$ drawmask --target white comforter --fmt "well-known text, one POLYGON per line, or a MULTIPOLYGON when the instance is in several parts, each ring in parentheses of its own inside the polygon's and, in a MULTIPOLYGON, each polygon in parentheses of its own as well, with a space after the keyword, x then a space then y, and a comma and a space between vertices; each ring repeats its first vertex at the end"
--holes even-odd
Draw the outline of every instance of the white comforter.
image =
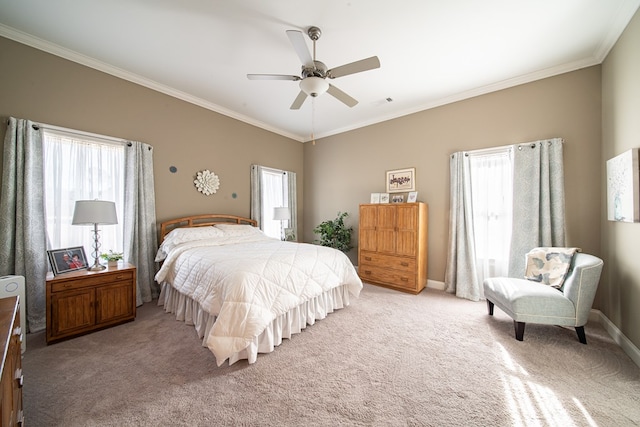
POLYGON ((316 245, 280 241, 263 236, 240 239, 241 243, 223 244, 219 241, 211 242, 206 240, 183 243, 171 250, 155 278, 158 283, 168 282, 178 291, 198 302, 204 311, 217 317, 205 344, 215 355, 218 366, 235 353, 246 348, 274 319, 304 302, 340 285, 346 284, 351 294, 357 297, 363 285, 348 257, 338 250, 316 245))

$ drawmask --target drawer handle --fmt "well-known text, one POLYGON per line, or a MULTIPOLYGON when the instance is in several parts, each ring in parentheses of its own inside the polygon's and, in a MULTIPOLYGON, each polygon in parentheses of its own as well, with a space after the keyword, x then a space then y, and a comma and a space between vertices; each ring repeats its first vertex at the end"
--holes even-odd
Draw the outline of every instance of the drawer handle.
POLYGON ((66 283, 62 286, 65 288, 69 288, 72 287, 72 284, 68 283, 66 283))
POLYGON ((371 261, 372 260, 371 257, 365 257, 363 258, 367 261, 371 261))
POLYGON ((401 262, 400 265, 406 267, 410 265, 406 262, 401 262))
POLYGON ((125 278, 126 276, 124 274, 120 274, 116 276, 116 280, 125 278))
POLYGON ((401 281, 406 282, 408 282, 409 279, 405 277, 401 277, 401 281))
POLYGON ((23 387, 24 377, 22 373, 22 369, 18 368, 15 372, 15 374, 14 379, 18 381, 18 387, 22 388, 23 387))
POLYGON ((369 270, 365 270, 364 273, 367 274, 371 274, 371 271, 369 270))

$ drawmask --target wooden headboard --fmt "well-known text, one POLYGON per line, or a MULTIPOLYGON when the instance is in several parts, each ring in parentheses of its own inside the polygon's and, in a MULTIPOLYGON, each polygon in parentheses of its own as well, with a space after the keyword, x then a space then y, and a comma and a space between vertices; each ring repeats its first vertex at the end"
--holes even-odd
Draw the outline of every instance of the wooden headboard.
POLYGON ((181 228, 212 226, 216 224, 245 224, 255 226, 257 226, 257 221, 252 219, 232 215, 216 214, 203 214, 201 215, 197 215, 178 218, 163 222, 160 225, 160 243, 162 242, 167 234, 174 229, 181 228))

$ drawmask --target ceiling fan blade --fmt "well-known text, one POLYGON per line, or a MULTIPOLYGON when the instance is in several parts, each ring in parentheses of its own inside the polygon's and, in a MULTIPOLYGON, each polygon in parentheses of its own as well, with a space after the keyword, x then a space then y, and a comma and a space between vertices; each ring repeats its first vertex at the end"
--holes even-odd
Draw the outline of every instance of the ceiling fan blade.
POLYGON ((307 95, 302 89, 289 109, 296 110, 300 109, 307 97, 307 95))
POLYGON ((379 68, 380 64, 379 60, 377 56, 372 57, 357 61, 334 68, 327 71, 327 77, 331 78, 335 78, 357 73, 374 69, 379 68))
POLYGON ((247 74, 247 78, 250 80, 284 80, 297 81, 302 79, 299 76, 287 75, 265 74, 247 74))
POLYGON ((293 47, 302 63, 306 67, 313 67, 314 65, 313 59, 306 44, 303 33, 297 30, 287 30, 286 32, 293 46, 293 47))
POLYGON ((333 85, 329 84, 329 89, 328 87, 327 93, 328 93, 349 107, 353 107, 358 104, 358 101, 347 94, 333 85))

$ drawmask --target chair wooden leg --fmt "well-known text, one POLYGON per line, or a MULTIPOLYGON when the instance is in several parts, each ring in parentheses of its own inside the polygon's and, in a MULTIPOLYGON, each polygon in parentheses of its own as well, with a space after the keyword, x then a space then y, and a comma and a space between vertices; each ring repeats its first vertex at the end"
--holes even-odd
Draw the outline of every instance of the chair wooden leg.
POLYGON ((523 341, 523 337, 525 326, 525 322, 518 322, 514 320, 514 322, 515 336, 518 341, 523 341))
POLYGON ((487 302, 488 314, 492 316, 494 311, 494 303, 493 303, 487 299, 486 302, 487 302))
POLYGON ((584 330, 584 326, 578 326, 580 327, 575 327, 580 343, 587 345, 586 338, 585 332, 584 330))

